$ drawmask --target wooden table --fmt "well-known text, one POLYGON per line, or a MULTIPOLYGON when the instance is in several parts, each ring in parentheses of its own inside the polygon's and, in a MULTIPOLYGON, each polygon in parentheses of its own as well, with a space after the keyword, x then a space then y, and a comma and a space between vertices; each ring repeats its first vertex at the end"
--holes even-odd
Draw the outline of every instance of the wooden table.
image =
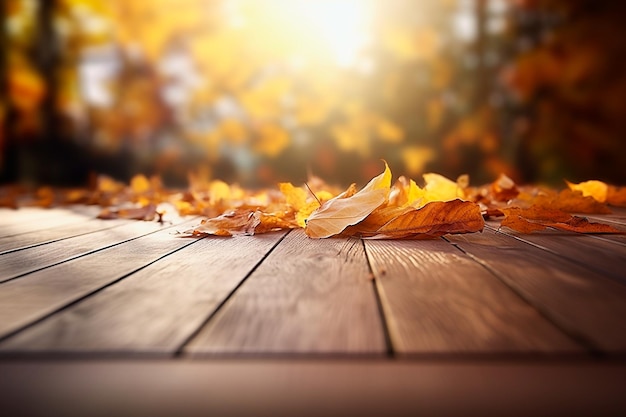
MULTIPOLYGON (((0 209, 0 415, 32 415, 149 415, 269 415, 273 416, 370 415, 626 415, 626 235, 579 235, 554 231, 523 236, 489 224, 483 233, 442 237, 437 240, 372 241, 338 238, 313 241, 300 230, 230 238, 185 239, 175 234, 199 223, 197 218, 176 219, 171 223, 95 219, 96 208, 76 206, 53 209, 0 209)), ((626 211, 620 210, 601 218, 626 230, 626 211)))

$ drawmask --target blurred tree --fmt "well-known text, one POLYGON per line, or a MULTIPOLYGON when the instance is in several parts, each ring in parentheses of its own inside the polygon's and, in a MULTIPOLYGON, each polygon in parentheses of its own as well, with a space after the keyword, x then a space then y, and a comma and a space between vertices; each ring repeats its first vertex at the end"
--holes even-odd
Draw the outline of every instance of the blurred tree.
POLYGON ((293 1, 283 0, 156 0, 138 3, 125 0, 7 0, 4 4, 3 93, 2 179, 68 183, 85 180, 88 168, 126 179, 137 172, 162 174, 169 183, 184 181, 187 171, 209 166, 215 176, 255 185, 281 180, 302 181, 310 170, 333 181, 364 181, 377 172, 381 157, 387 160, 395 172, 415 177, 428 170, 452 177, 469 172, 477 183, 491 181, 500 171, 522 181, 598 178, 624 183, 620 167, 625 162, 622 96, 626 90, 624 65, 611 58, 625 53, 620 18, 625 8, 615 2, 582 0, 451 0, 441 1, 379 0, 293 1))
POLYGON ((512 37, 517 43, 517 52, 505 75, 505 80, 514 94, 522 110, 516 126, 521 146, 519 152, 519 164, 528 180, 559 180, 566 178, 576 181, 592 178, 621 183, 626 183, 626 175, 623 168, 626 163, 626 125, 622 122, 626 117, 626 60, 622 59, 626 52, 626 32, 623 21, 626 14, 626 2, 576 0, 570 1, 540 0, 534 1, 521 1, 513 16, 512 37))

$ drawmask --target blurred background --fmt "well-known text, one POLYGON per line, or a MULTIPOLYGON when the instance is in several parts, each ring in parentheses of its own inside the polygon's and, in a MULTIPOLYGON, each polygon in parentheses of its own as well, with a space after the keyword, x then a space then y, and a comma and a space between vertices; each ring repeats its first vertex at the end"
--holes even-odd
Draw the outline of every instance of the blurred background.
POLYGON ((520 182, 558 183, 593 179, 626 184, 626 2, 594 0, 151 0, 2 0, 0 12, 0 179, 2 183, 85 185, 91 173, 104 173, 126 181, 135 173, 158 174, 168 186, 184 186, 189 170, 250 187, 272 185, 278 181, 303 182, 310 172, 334 183, 363 182, 382 171, 380 159, 386 159, 394 172, 416 178, 423 172, 437 172, 453 178, 469 172, 473 185, 493 181, 501 171, 520 182))

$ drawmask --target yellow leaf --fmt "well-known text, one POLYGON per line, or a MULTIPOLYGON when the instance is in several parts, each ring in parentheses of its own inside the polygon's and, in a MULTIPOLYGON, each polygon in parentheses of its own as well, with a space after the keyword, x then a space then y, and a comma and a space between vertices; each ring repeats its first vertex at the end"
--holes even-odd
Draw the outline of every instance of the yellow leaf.
POLYGON ((285 196, 287 204, 293 208, 294 210, 298 211, 306 205, 307 192, 301 188, 294 187, 291 183, 280 183, 279 188, 282 194, 285 196))
POLYGON ((567 181, 566 182, 570 189, 574 191, 580 191, 584 197, 590 196, 599 202, 603 203, 606 202, 608 193, 608 185, 602 181, 594 180, 590 180, 576 184, 567 181))
POLYGON ((137 194, 142 194, 148 192, 150 189, 150 182, 144 175, 140 174, 136 175, 132 178, 130 183, 132 191, 137 194))
POLYGON ((213 204, 217 203, 221 201, 226 201, 231 198, 231 193, 230 186, 226 183, 220 180, 212 180, 209 185, 209 190, 210 200, 213 204))
POLYGON ((423 175, 426 184, 424 188, 424 192, 421 203, 423 205, 429 202, 436 201, 450 201, 458 198, 465 199, 465 193, 458 183, 451 180, 439 174, 431 173, 427 173, 423 175))

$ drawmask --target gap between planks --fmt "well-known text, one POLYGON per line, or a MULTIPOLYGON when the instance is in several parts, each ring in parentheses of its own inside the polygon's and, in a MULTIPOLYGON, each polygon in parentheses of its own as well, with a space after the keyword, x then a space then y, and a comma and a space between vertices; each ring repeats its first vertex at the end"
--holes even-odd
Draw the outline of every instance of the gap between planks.
POLYGON ((176 227, 182 222, 194 221, 197 217, 189 219, 175 219, 176 223, 167 226, 154 222, 137 222, 129 223, 124 229, 111 228, 80 236, 73 237, 65 240, 52 242, 45 245, 25 249, 21 251, 8 253, 0 256, 0 285, 7 282, 26 276, 31 273, 58 265, 68 261, 86 256, 139 238, 148 235, 176 227))
POLYGON ((592 353, 599 354, 623 355, 626 350, 626 287, 611 279, 551 252, 490 229, 486 229, 482 234, 447 236, 447 240, 494 274, 501 281, 534 307, 566 333, 586 346, 592 353))
POLYGON ((520 298, 491 273, 446 241, 439 240, 366 240, 365 245, 375 275, 379 282, 381 298, 395 352, 401 355, 413 355, 451 354, 459 356, 475 355, 542 354, 580 354, 585 351, 557 327, 540 315, 535 308, 520 298))
MULTIPOLYGON (((162 240, 160 236, 167 232, 166 228, 153 234, 144 235, 122 244, 109 247, 85 257, 79 257, 29 274, 19 280, 8 281, 0 285, 0 341, 7 339, 13 335, 75 305, 114 284, 179 250, 196 242, 196 238, 189 242, 182 240, 172 240, 171 235, 162 240), (140 246, 133 248, 128 246, 140 246)), ((189 220, 178 225, 184 225, 196 220, 189 220)))
POLYGON ((267 249, 275 245, 281 234, 267 234, 253 238, 221 238, 217 237, 194 240, 183 247, 158 259, 141 269, 110 285, 53 315, 46 320, 15 335, 0 346, 5 354, 25 354, 29 353, 87 355, 113 354, 132 355, 171 355, 202 322, 211 311, 238 282, 242 275, 246 275, 258 260, 266 255, 267 249), (228 252, 223 251, 224 246, 231 248, 228 252), (242 249, 247 256, 242 257, 242 249))

